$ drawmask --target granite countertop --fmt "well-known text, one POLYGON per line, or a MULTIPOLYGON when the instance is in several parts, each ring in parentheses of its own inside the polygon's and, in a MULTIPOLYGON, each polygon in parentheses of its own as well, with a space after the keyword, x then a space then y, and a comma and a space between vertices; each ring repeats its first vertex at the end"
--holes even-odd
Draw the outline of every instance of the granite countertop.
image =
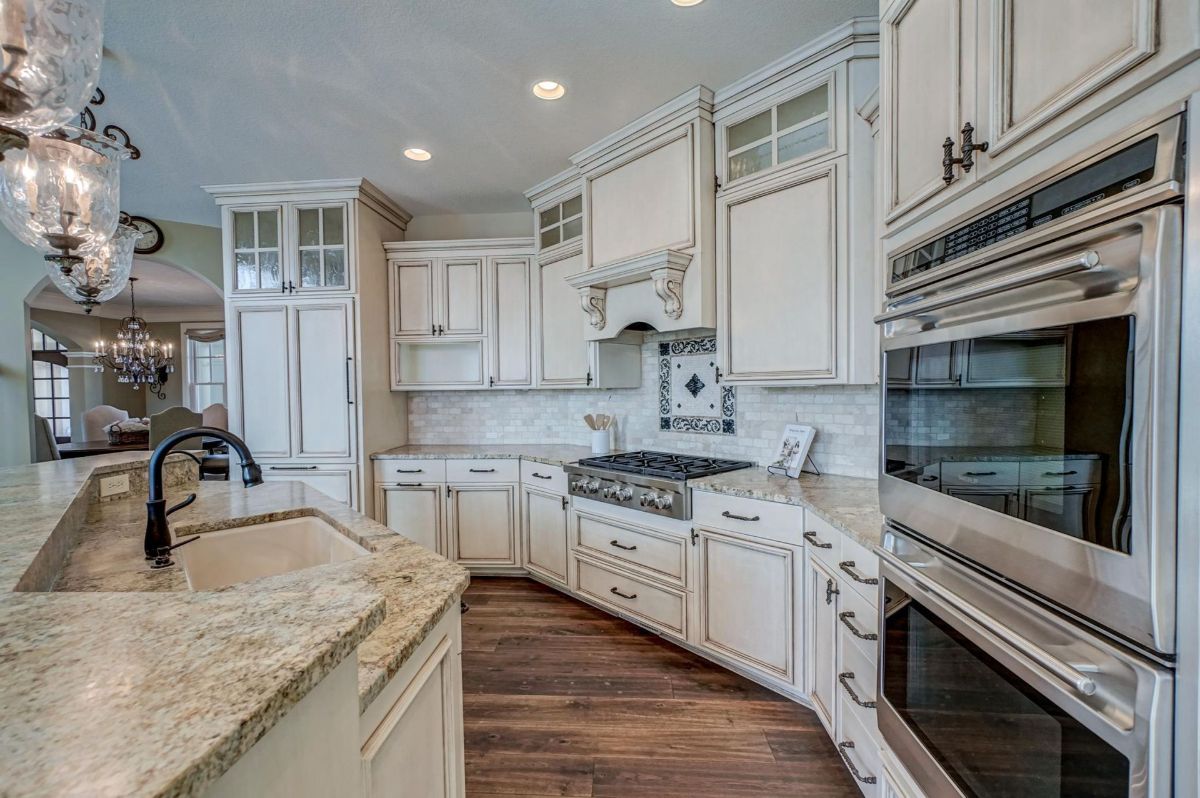
POLYGON ((410 444, 371 454, 372 460, 401 459, 467 459, 474 458, 497 459, 523 459, 551 465, 561 466, 593 455, 589 447, 567 444, 410 444))
POLYGON ((0 594, 0 660, 5 666, 0 682, 5 744, 0 750, 0 795, 61 794, 85 782, 102 794, 172 796, 197 794, 224 772, 336 666, 358 648, 359 711, 366 708, 449 608, 455 607, 469 580, 466 571, 302 483, 274 482, 247 489, 235 482, 191 483, 168 469, 168 501, 194 489, 197 502, 171 516, 177 536, 303 515, 317 515, 370 551, 371 555, 207 592, 191 593, 179 567, 150 572, 143 560, 145 453, 123 454, 0 470, 0 577, 9 593, 0 594), (92 475, 123 471, 130 473, 134 491, 117 501, 98 500, 92 475))
POLYGON ((815 475, 804 473, 797 479, 768 474, 765 468, 757 467, 729 472, 688 482, 693 489, 767 501, 803 506, 868 548, 878 545, 881 540, 884 517, 879 508, 877 480, 833 475, 815 475))

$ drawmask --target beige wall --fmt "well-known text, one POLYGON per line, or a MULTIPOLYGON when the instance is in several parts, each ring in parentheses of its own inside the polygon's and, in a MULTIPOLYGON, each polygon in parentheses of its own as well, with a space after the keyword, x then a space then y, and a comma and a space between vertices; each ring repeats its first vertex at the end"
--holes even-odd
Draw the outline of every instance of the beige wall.
POLYGON ((447 215, 428 215, 414 217, 408 225, 405 239, 409 241, 426 240, 513 237, 527 237, 533 235, 533 217, 531 211, 510 213, 447 215))

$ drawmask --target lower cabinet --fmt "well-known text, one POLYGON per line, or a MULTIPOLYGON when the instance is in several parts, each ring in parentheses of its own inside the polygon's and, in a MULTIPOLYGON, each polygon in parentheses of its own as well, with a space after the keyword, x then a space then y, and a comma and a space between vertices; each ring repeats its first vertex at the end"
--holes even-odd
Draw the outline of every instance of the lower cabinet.
POLYGON ((519 562, 517 527, 518 511, 517 489, 515 485, 465 484, 447 486, 449 511, 447 525, 448 557, 461 564, 471 566, 518 566, 519 562))
POLYGON ((566 587, 568 564, 568 512, 569 502, 567 497, 524 486, 522 501, 523 564, 526 569, 545 579, 566 587))
POLYGON ((281 481, 295 481, 302 482, 318 490, 332 498, 356 509, 355 472, 357 467, 353 464, 337 464, 323 465, 306 463, 302 464, 287 464, 277 463, 262 465, 262 477, 264 482, 281 481))
POLYGON ((417 483, 408 485, 403 484, 378 486, 376 492, 376 505, 380 521, 402 535, 444 556, 446 552, 444 533, 445 485, 417 483))
POLYGON ((805 606, 807 639, 805 648, 807 663, 806 691, 810 697, 814 710, 832 736, 836 730, 837 676, 838 672, 837 631, 838 597, 840 590, 838 579, 827 565, 811 554, 807 559, 806 573, 805 606))
POLYGON ((796 608, 800 602, 802 549, 701 528, 697 530, 699 566, 698 602, 699 644, 702 648, 790 684, 796 683, 796 608))
POLYGON ((362 716, 360 724, 363 793, 366 798, 465 798, 465 768, 462 709, 461 658, 461 623, 459 611, 453 607, 362 716))

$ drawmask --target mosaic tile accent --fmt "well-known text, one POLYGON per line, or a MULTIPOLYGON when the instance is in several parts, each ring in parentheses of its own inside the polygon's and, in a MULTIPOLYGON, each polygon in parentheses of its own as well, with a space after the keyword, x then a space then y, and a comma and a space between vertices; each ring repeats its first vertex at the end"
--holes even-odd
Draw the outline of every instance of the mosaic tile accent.
POLYGON ((665 431, 736 435, 736 393, 733 387, 719 385, 717 370, 717 346, 715 337, 704 337, 659 342, 658 387, 659 429, 665 431))

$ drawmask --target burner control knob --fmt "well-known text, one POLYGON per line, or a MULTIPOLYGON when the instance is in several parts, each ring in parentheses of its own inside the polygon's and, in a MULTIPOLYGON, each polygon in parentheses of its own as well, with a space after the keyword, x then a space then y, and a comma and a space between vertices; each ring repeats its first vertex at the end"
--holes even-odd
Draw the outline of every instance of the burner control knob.
POLYGON ((652 506, 658 497, 653 493, 645 493, 640 496, 640 506, 645 507, 652 506))
POLYGON ((633 497, 633 491, 627 487, 622 487, 615 490, 615 497, 621 502, 630 501, 633 497))
POLYGON ((599 490, 599 482, 594 480, 585 484, 583 487, 586 492, 592 494, 596 494, 599 490))
POLYGON ((569 485, 569 489, 572 491, 580 491, 582 487, 582 481, 578 480, 572 480, 569 485))
POLYGON ((601 495, 606 499, 610 499, 614 497, 615 491, 615 487, 607 486, 602 489, 601 495))
POLYGON ((662 510, 670 509, 674 503, 671 495, 663 495, 656 498, 653 503, 655 508, 662 510))

